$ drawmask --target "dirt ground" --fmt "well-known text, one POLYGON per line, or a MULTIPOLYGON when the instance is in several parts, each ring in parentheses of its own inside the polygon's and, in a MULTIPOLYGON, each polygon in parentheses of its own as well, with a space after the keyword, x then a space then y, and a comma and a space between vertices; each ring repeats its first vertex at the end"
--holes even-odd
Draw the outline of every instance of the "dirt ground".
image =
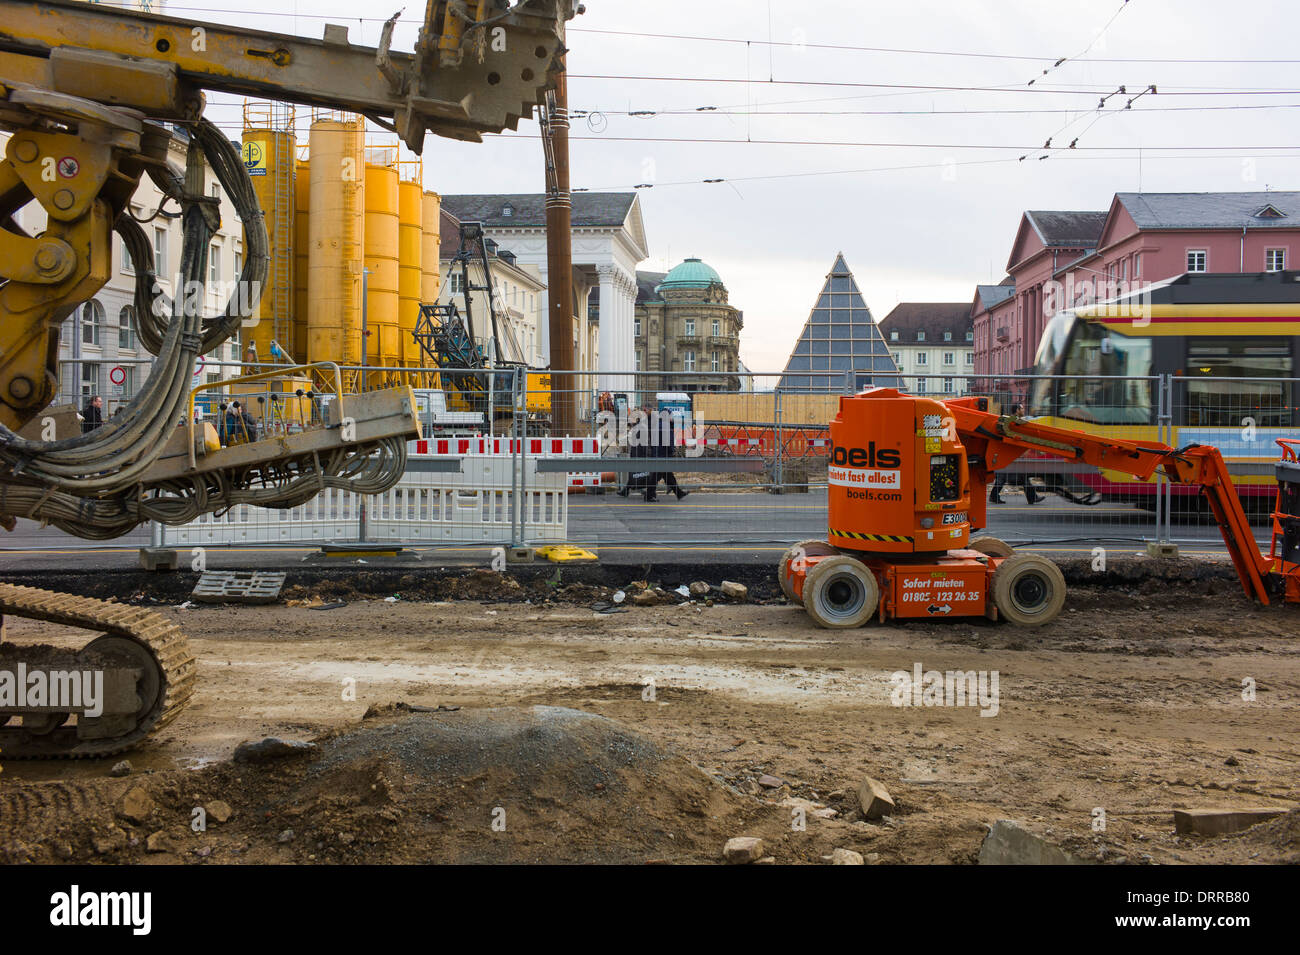
MULTIPOLYGON (((131 758, 131 776, 109 778, 111 763, 6 763, 0 779, 0 861, 196 862, 717 862, 729 836, 760 835, 777 863, 823 863, 836 847, 857 850, 871 863, 972 863, 992 822, 1012 818, 1089 861, 1143 863, 1300 862, 1300 619, 1295 608, 1253 608, 1229 587, 1186 582, 1073 589, 1060 620, 1038 630, 959 620, 825 632, 779 598, 759 604, 620 606, 615 614, 592 611, 613 591, 592 586, 562 602, 524 603, 527 592, 481 575, 483 600, 354 600, 328 610, 340 589, 288 593, 295 606, 167 608, 188 634, 199 663, 199 689, 190 708, 131 758), (894 672, 998 671, 997 707, 896 706, 894 672), (1218 838, 1174 835, 1172 809, 1291 808, 1290 814, 1245 832, 1218 838), (317 742, 315 751, 260 763, 230 762, 236 744, 269 736, 317 742), (856 791, 866 775, 884 784, 897 806, 884 820, 863 820, 856 791), (198 806, 205 807, 206 831, 193 831, 198 806)), ((35 625, 10 620, 12 639, 34 639, 35 625)))

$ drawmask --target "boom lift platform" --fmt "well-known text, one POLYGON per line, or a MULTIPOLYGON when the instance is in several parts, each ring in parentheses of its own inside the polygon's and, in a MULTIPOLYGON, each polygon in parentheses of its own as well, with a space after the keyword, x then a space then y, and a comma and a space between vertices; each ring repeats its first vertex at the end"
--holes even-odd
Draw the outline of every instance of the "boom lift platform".
POLYGON ((1065 581, 1057 565, 1039 554, 1017 554, 998 538, 970 536, 985 525, 988 476, 1031 450, 1148 479, 1161 469, 1172 482, 1200 486, 1216 519, 1246 596, 1268 605, 1272 596, 1300 604, 1300 440, 1280 439, 1283 457, 1276 470, 1279 485, 1270 554, 1261 555, 1219 449, 1199 444, 1176 449, 1157 442, 1111 439, 990 412, 985 397, 945 401, 911 396, 892 388, 875 388, 841 400, 839 412, 830 425, 832 456, 829 468, 828 538, 794 544, 779 562, 778 579, 788 600, 801 602, 817 625, 831 629, 861 626, 871 620, 982 616, 1026 626, 1045 625, 1057 616, 1065 601, 1065 581))

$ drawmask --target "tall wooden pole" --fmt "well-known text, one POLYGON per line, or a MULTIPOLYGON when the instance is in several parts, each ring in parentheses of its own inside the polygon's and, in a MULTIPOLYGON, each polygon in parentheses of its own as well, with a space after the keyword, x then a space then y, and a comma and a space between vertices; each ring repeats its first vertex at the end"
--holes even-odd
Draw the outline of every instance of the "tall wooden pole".
POLYGON ((561 56, 555 91, 548 95, 547 122, 547 184, 546 207, 547 235, 547 268, 551 381, 551 410, 554 433, 564 435, 576 433, 576 412, 575 377, 569 374, 555 374, 556 370, 567 372, 575 370, 573 331, 574 292, 573 287, 570 172, 569 167, 569 122, 567 108, 567 83, 564 60, 561 56))

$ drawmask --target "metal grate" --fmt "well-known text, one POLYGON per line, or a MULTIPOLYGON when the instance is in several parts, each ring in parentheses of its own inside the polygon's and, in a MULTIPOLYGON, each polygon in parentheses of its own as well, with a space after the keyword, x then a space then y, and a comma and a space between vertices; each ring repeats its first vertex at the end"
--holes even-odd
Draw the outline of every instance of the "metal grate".
POLYGON ((235 603, 256 604, 271 603, 277 600, 286 579, 285 572, 268 572, 208 571, 203 573, 191 596, 197 601, 209 603, 235 603))

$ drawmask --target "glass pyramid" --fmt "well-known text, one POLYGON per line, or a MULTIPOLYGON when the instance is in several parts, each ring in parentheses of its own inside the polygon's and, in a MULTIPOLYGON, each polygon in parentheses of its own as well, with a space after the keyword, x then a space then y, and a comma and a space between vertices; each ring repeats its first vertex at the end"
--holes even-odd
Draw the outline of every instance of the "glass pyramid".
POLYGON ((815 304, 791 354, 777 388, 789 392, 855 393, 872 385, 902 387, 902 381, 893 356, 871 314, 841 253, 837 257, 815 304))

